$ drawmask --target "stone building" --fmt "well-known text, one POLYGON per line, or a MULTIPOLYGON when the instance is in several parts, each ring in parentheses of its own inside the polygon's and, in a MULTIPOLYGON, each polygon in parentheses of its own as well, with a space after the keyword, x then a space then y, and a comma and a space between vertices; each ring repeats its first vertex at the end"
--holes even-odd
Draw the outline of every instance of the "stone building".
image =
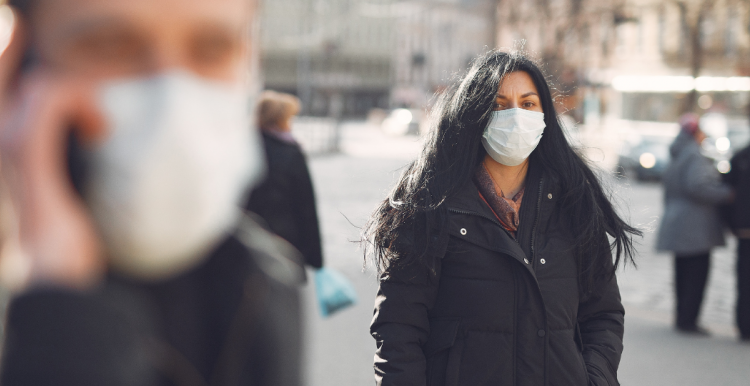
POLYGON ((443 88, 451 76, 465 68, 472 58, 493 46, 490 0, 267 0, 262 5, 261 28, 263 77, 266 88, 297 94, 302 99, 306 114, 334 116, 364 116, 371 108, 424 107, 434 92, 443 88))
POLYGON ((371 109, 388 107, 392 78, 392 66, 394 27, 391 7, 395 0, 269 0, 262 3, 261 29, 262 63, 265 88, 297 94, 303 101, 303 113, 311 115, 346 116, 362 116, 371 109))
POLYGON ((544 2, 497 2, 497 45, 510 47, 525 39, 525 49, 535 53, 548 68, 552 79, 567 97, 567 106, 578 121, 598 121, 602 115, 630 120, 665 122, 674 122, 681 112, 690 109, 698 111, 718 111, 729 116, 744 116, 748 98, 745 76, 750 75, 750 3, 746 0, 552 0, 544 2))
POLYGON ((395 106, 418 108, 426 106, 433 94, 441 89, 457 74, 466 69, 471 60, 479 54, 493 47, 490 6, 492 2, 483 0, 423 0, 421 1, 403 1, 399 3, 395 18, 396 29, 395 54, 393 58, 393 64, 395 75, 392 102, 395 106))

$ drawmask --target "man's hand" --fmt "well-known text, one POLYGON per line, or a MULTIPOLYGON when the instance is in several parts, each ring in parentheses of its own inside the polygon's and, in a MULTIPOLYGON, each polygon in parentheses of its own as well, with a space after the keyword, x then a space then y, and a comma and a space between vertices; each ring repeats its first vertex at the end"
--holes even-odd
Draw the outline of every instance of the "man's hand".
POLYGON ((17 23, 11 44, 0 57, 0 153, 2 164, 2 176, 9 190, 15 211, 20 247, 29 267, 27 281, 29 285, 58 285, 77 288, 83 288, 98 282, 104 271, 100 242, 82 201, 73 188, 68 175, 66 160, 66 142, 71 127, 77 127, 77 136, 85 145, 95 143, 102 135, 104 126, 93 102, 93 86, 84 80, 46 71, 43 64, 22 73, 19 70, 20 59, 25 47, 22 30, 17 23))

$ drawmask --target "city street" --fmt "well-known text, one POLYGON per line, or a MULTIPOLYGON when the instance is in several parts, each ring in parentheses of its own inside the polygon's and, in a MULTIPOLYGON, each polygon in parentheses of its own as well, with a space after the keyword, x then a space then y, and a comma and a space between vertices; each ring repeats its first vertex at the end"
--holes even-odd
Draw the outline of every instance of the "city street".
MULTIPOLYGON (((362 125, 348 125, 342 129, 341 153, 310 157, 310 165, 316 189, 323 234, 326 265, 340 271, 352 281, 360 297, 356 306, 325 320, 319 316, 312 283, 305 288, 307 386, 336 386, 369 385, 373 384, 372 361, 375 345, 368 330, 377 285, 373 268, 363 269, 362 251, 358 243, 360 228, 377 203, 384 198, 401 170, 419 152, 420 144, 414 137, 385 137, 375 129, 362 125)), ((655 253, 653 247, 661 211, 661 189, 658 183, 624 183, 615 181, 611 183, 626 216, 645 231, 645 238, 639 240, 637 270, 630 265, 619 273, 622 296, 627 308, 625 350, 619 374, 622 385, 746 385, 750 375, 750 346, 737 343, 733 326, 734 288, 732 240, 729 247, 715 250, 707 298, 703 310, 703 323, 715 334, 710 338, 689 338, 676 333, 671 330, 672 292, 672 261, 669 255, 655 253)))

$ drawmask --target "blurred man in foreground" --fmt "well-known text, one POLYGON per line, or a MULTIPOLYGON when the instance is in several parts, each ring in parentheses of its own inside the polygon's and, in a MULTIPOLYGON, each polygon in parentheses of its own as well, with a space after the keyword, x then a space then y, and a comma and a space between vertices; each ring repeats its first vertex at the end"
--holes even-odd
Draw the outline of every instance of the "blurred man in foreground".
POLYGON ((26 263, 25 288, 10 304, 2 368, 2 385, 298 385, 299 358, 296 290, 290 289, 303 275, 294 260, 293 249, 242 216, 238 206, 263 173, 263 157, 257 133, 250 130, 248 79, 250 48, 247 35, 255 6, 248 0, 10 0, 19 22, 11 44, 0 59, 2 170, 17 216, 19 245, 26 263))

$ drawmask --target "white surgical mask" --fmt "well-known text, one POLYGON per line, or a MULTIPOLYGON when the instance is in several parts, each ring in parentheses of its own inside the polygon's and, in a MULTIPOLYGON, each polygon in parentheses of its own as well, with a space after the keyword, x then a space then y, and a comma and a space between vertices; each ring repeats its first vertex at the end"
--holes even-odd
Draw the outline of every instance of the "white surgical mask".
POLYGON ((91 169, 84 195, 105 245, 110 265, 114 270, 142 279, 161 279, 181 273, 197 265, 232 230, 239 218, 241 201, 250 187, 260 179, 265 169, 263 152, 258 133, 251 127, 248 92, 240 85, 210 81, 186 72, 176 71, 154 77, 115 81, 102 86, 99 95, 100 108, 108 124, 108 137, 89 154, 91 169))
POLYGON ((529 157, 540 141, 545 127, 544 113, 517 108, 494 111, 482 137, 482 144, 489 155, 498 163, 509 166, 515 166, 520 164, 529 157))

